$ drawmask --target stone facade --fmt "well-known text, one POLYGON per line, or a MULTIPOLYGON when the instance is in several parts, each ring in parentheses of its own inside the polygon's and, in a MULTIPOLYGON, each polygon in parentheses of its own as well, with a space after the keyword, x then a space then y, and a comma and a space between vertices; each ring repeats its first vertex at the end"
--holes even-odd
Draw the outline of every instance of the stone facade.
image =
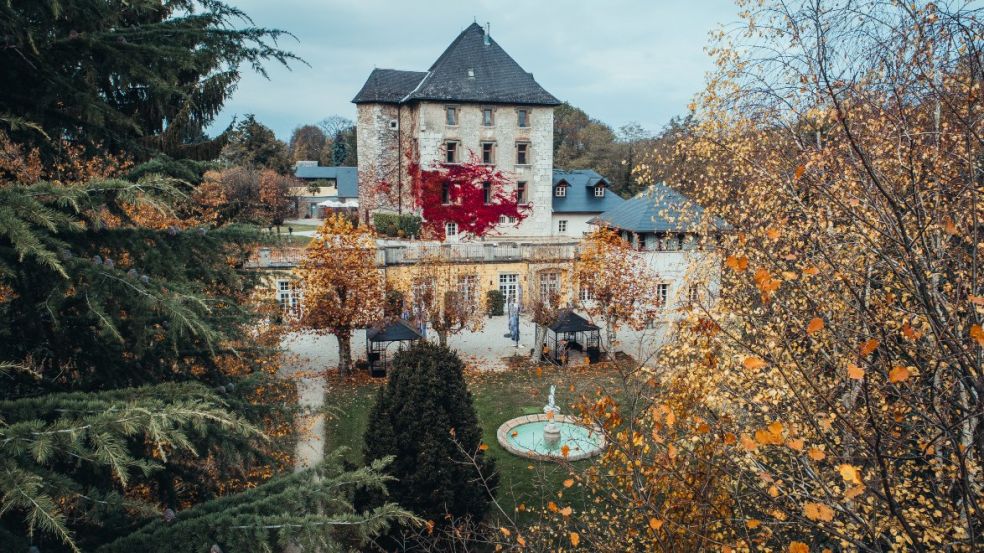
POLYGON ((550 236, 553 157, 553 106, 492 105, 422 101, 407 105, 364 103, 358 105, 358 151, 361 218, 368 221, 376 210, 418 214, 414 201, 409 164, 416 158, 423 169, 433 168, 445 161, 447 143, 454 142, 459 151, 459 161, 481 160, 483 143, 493 143, 494 166, 512 179, 514 186, 525 182, 527 203, 531 206, 530 215, 518 225, 506 223, 496 228, 496 233, 507 236, 550 236), (517 144, 527 144, 528 164, 517 163, 517 144), (447 125, 447 110, 450 106, 456 109, 457 125, 447 125), (493 110, 493 125, 483 125, 483 109, 493 110), (529 119, 526 128, 519 125, 519 110, 526 110, 529 119))

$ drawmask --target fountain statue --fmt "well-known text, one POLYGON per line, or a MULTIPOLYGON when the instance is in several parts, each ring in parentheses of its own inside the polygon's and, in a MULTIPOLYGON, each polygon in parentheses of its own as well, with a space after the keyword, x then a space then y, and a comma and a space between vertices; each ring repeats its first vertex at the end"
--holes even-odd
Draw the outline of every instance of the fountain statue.
POLYGON ((548 404, 544 406, 543 410, 547 418, 547 423, 543 429, 545 446, 552 449, 560 442, 560 429, 555 421, 557 415, 559 414, 560 410, 555 403, 555 385, 551 385, 548 398, 548 404))

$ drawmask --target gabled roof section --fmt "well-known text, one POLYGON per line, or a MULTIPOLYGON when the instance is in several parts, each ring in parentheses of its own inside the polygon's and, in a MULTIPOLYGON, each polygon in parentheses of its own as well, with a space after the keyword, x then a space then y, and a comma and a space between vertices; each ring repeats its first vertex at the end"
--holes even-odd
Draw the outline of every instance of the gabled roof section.
MULTIPOLYGON (((594 223, 621 230, 639 233, 664 232, 697 232, 705 223, 705 214, 703 208, 672 188, 663 183, 656 183, 633 198, 595 218, 594 223)), ((715 217, 706 222, 718 230, 727 229, 727 224, 722 220, 715 217)))
POLYGON ((554 213, 601 213, 613 209, 626 201, 610 189, 606 189, 604 196, 598 198, 594 194, 595 185, 608 187, 608 180, 593 170, 574 170, 570 171, 554 170, 553 175, 553 186, 567 185, 566 195, 558 198, 552 191, 552 208, 554 213))
POLYGON ((422 335, 405 321, 401 319, 397 319, 382 326, 370 327, 367 331, 367 339, 371 342, 384 342, 411 341, 423 339, 422 335))
POLYGON ((364 85, 353 100, 353 103, 400 103, 411 92, 417 87, 427 74, 426 72, 398 70, 390 69, 374 69, 364 85))
POLYGON ((335 167, 307 166, 299 165, 295 170, 295 177, 304 180, 335 179, 339 198, 358 198, 358 179, 356 167, 335 167))
POLYGON ((426 73, 375 69, 353 102, 405 103, 417 101, 443 101, 555 106, 560 104, 559 100, 544 89, 489 36, 487 40, 485 30, 475 22, 460 33, 426 73))

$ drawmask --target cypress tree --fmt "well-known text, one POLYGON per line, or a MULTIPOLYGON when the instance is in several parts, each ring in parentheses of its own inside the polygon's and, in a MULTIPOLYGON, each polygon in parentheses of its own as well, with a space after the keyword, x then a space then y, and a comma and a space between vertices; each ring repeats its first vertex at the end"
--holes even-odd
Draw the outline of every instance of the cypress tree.
POLYGON ((446 523, 446 513, 457 519, 469 517, 476 521, 481 520, 489 509, 491 498, 467 456, 474 455, 482 475, 486 477, 493 493, 498 482, 494 461, 481 448, 481 433, 472 399, 463 375, 463 361, 447 347, 421 341, 394 357, 388 382, 379 390, 364 439, 364 453, 366 460, 394 456, 394 461, 386 471, 397 479, 389 487, 390 497, 422 518, 440 525, 446 523))

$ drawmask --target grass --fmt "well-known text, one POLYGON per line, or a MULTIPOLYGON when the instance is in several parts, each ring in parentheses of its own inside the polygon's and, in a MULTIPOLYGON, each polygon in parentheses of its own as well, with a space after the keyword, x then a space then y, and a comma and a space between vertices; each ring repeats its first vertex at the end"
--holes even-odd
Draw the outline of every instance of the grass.
MULTIPOLYGON (((612 389, 616 384, 617 377, 612 373, 592 368, 523 367, 495 373, 470 372, 467 377, 479 421, 483 431, 483 442, 489 446, 487 453, 495 458, 501 481, 497 497, 504 510, 513 513, 519 504, 541 509, 550 500, 557 500, 556 492, 562 489, 562 481, 570 477, 570 470, 579 471, 590 465, 591 459, 567 465, 535 461, 510 454, 500 447, 496 438, 496 430, 506 420, 525 414, 542 412, 550 384, 557 385, 556 401, 564 413, 574 413, 574 403, 583 397, 593 398, 598 387, 612 389)), ((331 386, 325 402, 334 411, 327 422, 325 448, 330 451, 342 446, 349 447, 348 460, 362 464, 362 442, 377 388, 383 384, 383 379, 372 381, 361 379, 331 386)), ((572 488, 564 497, 564 504, 580 504, 579 488, 572 488)))

